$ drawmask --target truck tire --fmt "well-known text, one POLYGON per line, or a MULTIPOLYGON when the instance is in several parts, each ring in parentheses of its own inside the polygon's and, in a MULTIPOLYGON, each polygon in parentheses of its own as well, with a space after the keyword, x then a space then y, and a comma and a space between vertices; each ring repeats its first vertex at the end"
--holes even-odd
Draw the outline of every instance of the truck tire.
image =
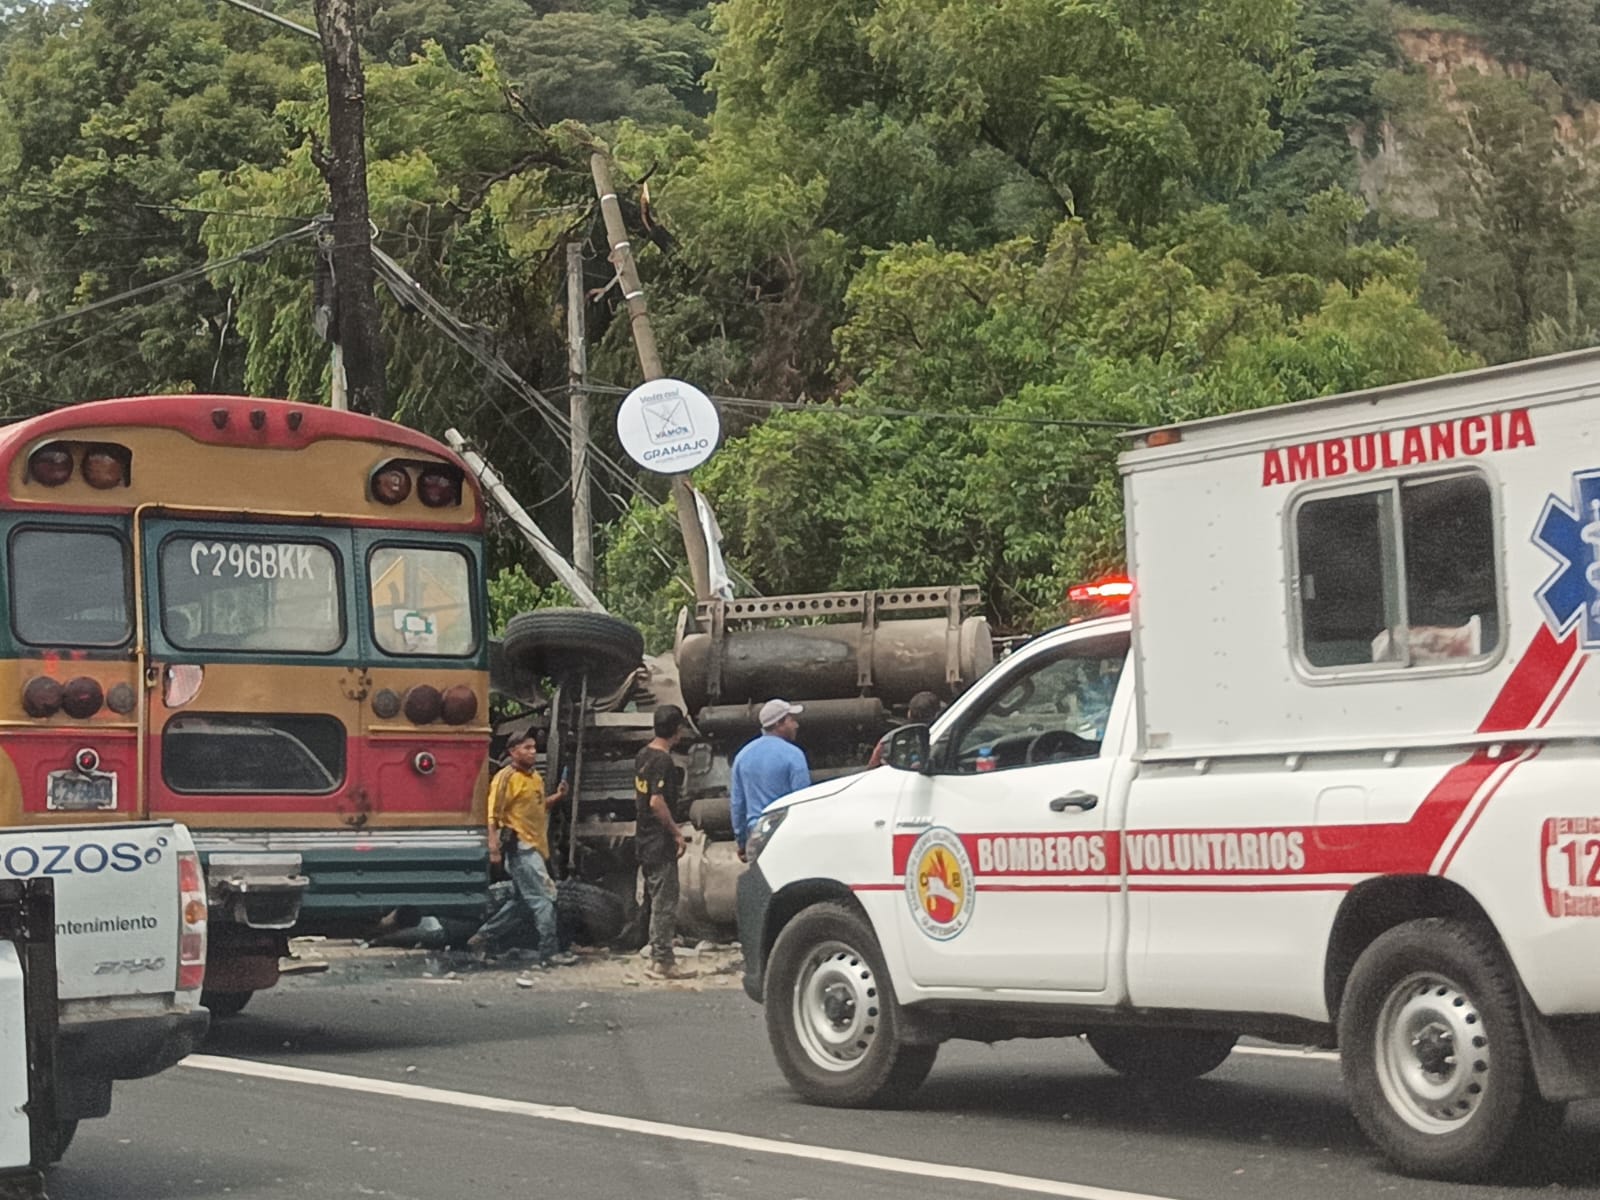
POLYGON ((508 621, 501 644, 505 662, 514 670, 559 681, 589 676, 591 689, 613 688, 642 664, 644 645, 641 632, 629 623, 608 614, 570 608, 548 608, 515 615, 508 621))
POLYGON ((253 995, 253 991, 206 991, 201 994, 201 1005, 209 1010, 213 1020, 224 1020, 235 1016, 242 1012, 253 995))
POLYGON ((765 981, 765 1014, 769 1040, 786 1079, 801 1096, 812 1103, 838 1107, 893 1106, 904 1102, 926 1078, 935 1060, 938 1044, 909 1044, 902 1040, 901 1012, 877 940, 865 918, 842 903, 826 902, 805 909, 783 929, 772 948, 765 981))
POLYGON ((1105 1028, 1088 1031, 1086 1038, 1090 1046, 1105 1065, 1127 1077, 1161 1083, 1178 1083, 1200 1077, 1219 1067, 1231 1055, 1238 1035, 1198 1030, 1151 1028, 1105 1028))
POLYGON ((1477 925, 1453 919, 1429 918, 1404 923, 1378 936, 1358 958, 1345 986, 1338 1022, 1342 1071, 1355 1116, 1362 1129, 1399 1170, 1407 1174, 1456 1181, 1476 1181, 1527 1142, 1551 1141, 1564 1115, 1564 1106, 1544 1101, 1537 1091, 1521 1017, 1516 975, 1491 933, 1477 925))
POLYGON ((557 884, 557 911, 558 921, 569 939, 588 945, 607 945, 619 937, 627 920, 623 901, 605 888, 569 878, 557 884))

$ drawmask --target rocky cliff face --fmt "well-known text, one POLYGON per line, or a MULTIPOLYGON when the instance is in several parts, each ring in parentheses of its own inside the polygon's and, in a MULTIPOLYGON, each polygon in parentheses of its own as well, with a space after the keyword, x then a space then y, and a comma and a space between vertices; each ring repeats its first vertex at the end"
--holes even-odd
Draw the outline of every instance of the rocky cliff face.
MULTIPOLYGON (((1491 54, 1480 37, 1469 32, 1431 28, 1419 23, 1397 28, 1395 36, 1405 60, 1423 69, 1449 99, 1455 92, 1454 75, 1463 69, 1518 79, 1528 76, 1525 64, 1504 61, 1491 54)), ((1350 139, 1359 156, 1359 186, 1369 205, 1377 206, 1380 200, 1415 217, 1437 216, 1437 208, 1416 188, 1407 186, 1413 178, 1405 140, 1390 122, 1383 122, 1372 139, 1366 126, 1358 125, 1350 130, 1350 139)), ((1562 141, 1585 150, 1600 148, 1600 103, 1589 101, 1570 106, 1555 118, 1562 141)))
POLYGON ((1401 27, 1396 33, 1401 52, 1408 61, 1423 67, 1429 75, 1439 80, 1447 91, 1451 90, 1450 78, 1457 71, 1464 68, 1475 69, 1482 73, 1523 78, 1528 74, 1524 65, 1503 63, 1487 52, 1480 38, 1473 34, 1416 27, 1409 28, 1401 27))

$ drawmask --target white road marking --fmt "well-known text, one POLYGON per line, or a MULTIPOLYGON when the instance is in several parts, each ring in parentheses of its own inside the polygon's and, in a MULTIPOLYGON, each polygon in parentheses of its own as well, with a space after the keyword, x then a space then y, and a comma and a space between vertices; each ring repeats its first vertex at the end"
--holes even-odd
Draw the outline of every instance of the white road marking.
POLYGON ((706 1129, 585 1110, 344 1074, 220 1056, 191 1055, 179 1065, 200 1070, 516 1116, 783 1157, 814 1161, 954 1183, 967 1183, 1074 1200, 1170 1200, 1166 1197, 1009 1173, 773 1139, 713 1129, 706 1129))
POLYGON ((1334 1051, 1280 1047, 1236 1046, 1232 1053, 1236 1054, 1335 1062, 1339 1062, 1339 1055, 1334 1051))

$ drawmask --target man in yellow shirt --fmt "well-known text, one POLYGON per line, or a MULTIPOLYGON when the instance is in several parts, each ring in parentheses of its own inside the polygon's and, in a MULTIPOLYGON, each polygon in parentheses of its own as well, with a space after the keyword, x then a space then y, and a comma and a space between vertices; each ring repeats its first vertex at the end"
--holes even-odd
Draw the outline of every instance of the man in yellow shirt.
POLYGON ((548 870, 548 807, 565 799, 567 786, 564 780, 547 801, 542 780, 536 772, 537 742, 531 731, 513 739, 507 748, 510 763, 496 774, 489 788, 487 833, 490 862, 497 865, 504 860, 518 899, 495 912, 467 942, 474 949, 492 950, 503 936, 530 914, 538 931, 541 967, 573 965, 578 957, 559 948, 555 902, 556 888, 548 870), (501 830, 514 832, 516 841, 502 851, 501 830))

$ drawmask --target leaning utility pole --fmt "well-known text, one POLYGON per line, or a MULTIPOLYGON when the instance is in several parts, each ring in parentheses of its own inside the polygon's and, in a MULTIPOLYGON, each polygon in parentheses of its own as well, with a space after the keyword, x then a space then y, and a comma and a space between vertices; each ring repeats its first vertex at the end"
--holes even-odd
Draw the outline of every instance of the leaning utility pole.
MULTIPOLYGON (((597 152, 591 155, 591 168, 611 248, 611 258, 621 284, 630 319, 631 331, 646 383, 665 377, 649 321, 647 307, 621 211, 613 185, 607 156, 597 152)), ((711 599, 708 547, 693 492, 686 474, 671 474, 669 478, 697 602, 711 599)))
POLYGON ((325 70, 329 113, 329 141, 326 150, 314 156, 331 193, 332 245, 330 254, 338 314, 336 335, 351 409, 387 418, 391 412, 386 393, 384 357, 372 259, 364 138, 364 78, 357 39, 354 0, 314 0, 325 70))
POLYGON ((594 581, 594 554, 590 500, 588 453, 589 431, 586 389, 587 377, 585 313, 585 290, 583 284, 583 244, 571 241, 566 248, 567 276, 567 320, 569 363, 569 409, 571 425, 571 479, 573 564, 583 581, 592 589, 594 581))

